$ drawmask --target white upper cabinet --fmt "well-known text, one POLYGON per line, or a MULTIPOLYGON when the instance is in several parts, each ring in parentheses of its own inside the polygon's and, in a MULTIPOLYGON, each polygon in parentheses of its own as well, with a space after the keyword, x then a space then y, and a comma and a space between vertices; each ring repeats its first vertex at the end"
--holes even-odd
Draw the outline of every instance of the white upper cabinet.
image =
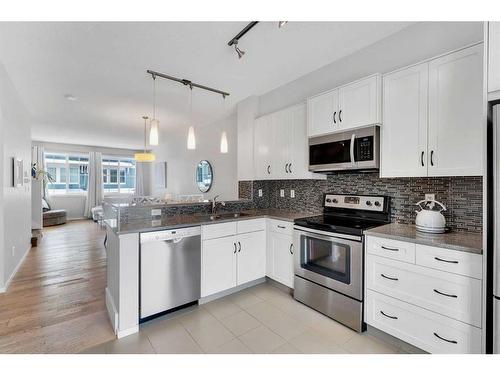
POLYGON ((411 67, 387 74, 383 79, 383 126, 381 130, 381 177, 461 176, 483 175, 484 130, 483 117, 483 44, 478 44, 411 67))
POLYGON ((429 64, 429 116, 428 145, 429 155, 428 176, 483 175, 483 135, 483 45, 481 44, 432 60, 429 64))
POLYGON ((383 76, 383 82, 383 108, 384 124, 381 130, 381 168, 380 173, 382 177, 427 176, 427 125, 428 103, 428 62, 383 76))
POLYGON ((307 104, 307 110, 308 116, 307 120, 308 126, 308 135, 311 137, 331 133, 339 130, 338 111, 338 96, 339 94, 337 89, 324 93, 308 99, 307 104))
POLYGON ((339 89, 339 95, 338 122, 340 130, 345 130, 373 124, 381 124, 381 75, 375 75, 368 78, 360 80, 344 86, 339 89))
POLYGON ((254 157, 255 175, 257 179, 290 179, 301 178, 306 179, 310 178, 321 179, 325 177, 321 175, 316 175, 308 171, 308 147, 306 129, 305 104, 301 104, 267 115, 263 116, 255 120, 254 139, 254 157))
POLYGON ((488 22, 488 91, 490 100, 500 99, 500 22, 488 22))
POLYGON ((310 137, 323 135, 360 127, 381 123, 381 75, 377 74, 312 97, 307 100, 307 108, 308 136, 310 137))

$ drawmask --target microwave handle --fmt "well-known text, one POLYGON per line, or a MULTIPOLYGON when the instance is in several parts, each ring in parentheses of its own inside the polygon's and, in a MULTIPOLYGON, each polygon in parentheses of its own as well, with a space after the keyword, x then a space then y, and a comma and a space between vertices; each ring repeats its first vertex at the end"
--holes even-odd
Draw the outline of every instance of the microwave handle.
POLYGON ((354 152, 354 148, 356 135, 353 133, 351 137, 350 150, 350 159, 352 167, 356 167, 356 164, 354 152))

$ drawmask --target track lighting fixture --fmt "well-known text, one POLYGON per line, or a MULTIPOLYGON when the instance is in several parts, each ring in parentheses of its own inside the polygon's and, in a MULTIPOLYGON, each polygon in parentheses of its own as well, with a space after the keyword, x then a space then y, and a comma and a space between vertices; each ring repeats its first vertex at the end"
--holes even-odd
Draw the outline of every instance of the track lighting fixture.
POLYGON ((236 41, 238 40, 234 41, 234 44, 235 50, 237 53, 239 59, 241 59, 245 53, 245 51, 242 51, 242 50, 238 48, 238 41, 236 41))
POLYGON ((288 21, 279 21, 278 23, 278 27, 281 28, 285 26, 286 25, 288 21))

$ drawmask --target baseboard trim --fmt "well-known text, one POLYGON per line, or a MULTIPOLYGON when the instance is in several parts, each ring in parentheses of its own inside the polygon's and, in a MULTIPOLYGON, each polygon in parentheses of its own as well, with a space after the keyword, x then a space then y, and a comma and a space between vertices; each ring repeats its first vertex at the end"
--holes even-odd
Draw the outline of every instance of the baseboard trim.
POLYGON ((120 339, 122 338, 133 334, 139 332, 139 325, 136 325, 136 326, 123 330, 117 332, 117 338, 120 339))
POLYGON ((12 280, 16 274, 23 263, 26 257, 30 251, 32 247, 30 246, 25 252, 24 254, 14 269, 3 287, 0 288, 0 293, 5 293, 8 289, 12 280))
POLYGON ((106 287, 105 290, 105 298, 106 306, 109 318, 111 322, 115 335, 117 334, 118 328, 118 313, 114 303, 113 298, 110 292, 108 287, 106 287))
POLYGON ((214 294, 204 297, 200 298, 199 303, 201 305, 229 295, 243 290, 259 284, 267 282, 266 281, 266 277, 263 277, 256 280, 252 281, 246 283, 214 294))

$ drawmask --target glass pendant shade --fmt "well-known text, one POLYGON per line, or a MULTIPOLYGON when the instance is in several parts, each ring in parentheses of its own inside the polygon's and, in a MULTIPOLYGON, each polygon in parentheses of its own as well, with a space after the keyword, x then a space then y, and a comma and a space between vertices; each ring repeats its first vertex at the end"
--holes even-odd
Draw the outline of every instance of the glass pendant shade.
POLYGON ((188 131, 187 146, 188 149, 192 150, 196 149, 196 142, 194 128, 193 126, 190 126, 188 131))
POLYGON ((135 153, 134 156, 135 161, 140 162, 152 162, 156 160, 155 154, 147 152, 138 152, 140 153, 135 153))
POLYGON ((155 146, 159 144, 159 120, 155 119, 152 119, 150 125, 149 144, 155 146))
POLYGON ((222 132, 220 144, 220 152, 223 153, 228 153, 228 146, 227 135, 225 131, 223 132, 222 132))

